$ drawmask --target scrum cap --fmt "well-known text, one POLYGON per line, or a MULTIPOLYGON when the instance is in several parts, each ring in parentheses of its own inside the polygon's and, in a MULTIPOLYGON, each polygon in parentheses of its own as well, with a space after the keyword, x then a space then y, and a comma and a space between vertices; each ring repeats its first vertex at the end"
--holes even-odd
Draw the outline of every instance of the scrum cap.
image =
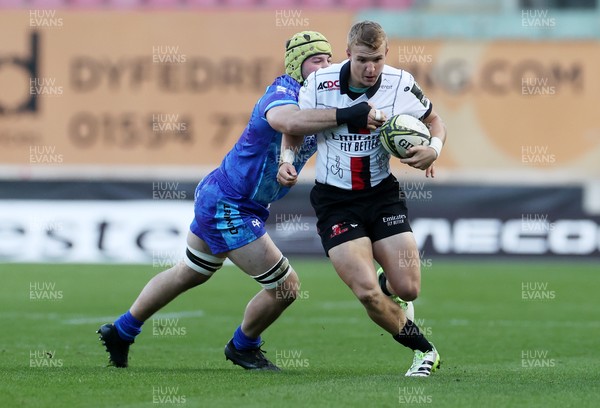
POLYGON ((314 31, 304 31, 296 34, 286 42, 285 65, 286 73, 301 83, 305 82, 301 71, 302 63, 308 58, 314 55, 321 54, 325 54, 332 55, 332 51, 331 46, 325 37, 321 33, 314 31))

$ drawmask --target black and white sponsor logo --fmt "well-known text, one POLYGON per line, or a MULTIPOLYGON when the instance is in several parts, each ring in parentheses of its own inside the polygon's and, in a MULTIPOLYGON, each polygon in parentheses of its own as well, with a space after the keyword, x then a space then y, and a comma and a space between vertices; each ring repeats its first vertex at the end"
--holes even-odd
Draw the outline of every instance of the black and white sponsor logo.
POLYGON ((402 214, 397 214, 399 215, 390 216, 386 216, 382 217, 382 222, 389 226, 400 224, 404 223, 406 219, 406 215, 402 214))
POLYGON ((318 84, 317 86, 317 90, 319 91, 323 91, 323 90, 327 91, 338 90, 340 89, 340 81, 338 80, 333 81, 329 80, 328 81, 324 81, 318 84))
POLYGON ((493 218, 462 218, 451 221, 443 218, 420 218, 410 222, 419 248, 430 246, 429 253, 446 254, 483 254, 540 255, 569 255, 574 256, 597 255, 600 251, 600 226, 597 222, 587 219, 561 219, 553 221, 549 227, 532 228, 520 219, 512 219, 504 220, 493 218))
MULTIPOLYGON (((150 200, 143 201, 85 201, 75 202, 66 200, 42 201, 8 200, 0 203, 0 262, 146 263, 150 264, 158 259, 156 253, 169 254, 173 260, 181 258, 185 252, 186 236, 191 220, 190 203, 182 200, 150 200)), ((600 257, 600 220, 574 216, 567 218, 527 215, 507 219, 475 217, 464 217, 453 219, 432 216, 411 218, 411 224, 418 247, 429 255, 504 255, 600 257)), ((284 253, 323 253, 319 238, 314 227, 317 220, 301 211, 302 228, 295 228, 293 234, 277 230, 277 224, 272 225, 269 231, 284 253), (304 228, 305 222, 310 228, 304 228)), ((381 222, 406 222, 400 214, 381 218, 381 222)), ((63 289, 44 287, 45 293, 63 289)))

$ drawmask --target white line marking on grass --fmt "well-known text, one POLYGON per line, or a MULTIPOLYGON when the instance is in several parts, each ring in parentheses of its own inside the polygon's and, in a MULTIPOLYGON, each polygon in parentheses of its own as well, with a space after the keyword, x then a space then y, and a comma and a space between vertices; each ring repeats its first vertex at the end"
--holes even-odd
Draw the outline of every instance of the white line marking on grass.
POLYGON ((277 324, 291 324, 295 325, 302 324, 353 324, 360 323, 366 321, 365 318, 359 317, 331 317, 327 316, 319 317, 306 317, 286 316, 277 324))
MULTIPOLYGON (((84 324, 113 322, 117 316, 101 316, 99 317, 84 317, 74 318, 63 320, 63 324, 79 325, 84 324)), ((200 317, 204 316, 204 312, 201 310, 194 311, 186 311, 167 313, 158 313, 150 318, 177 318, 196 317, 200 317)))
POLYGON ((469 325, 484 326, 496 326, 527 327, 541 327, 545 328, 564 327, 591 327, 595 328, 600 327, 600 321, 588 321, 584 322, 576 321, 566 321, 518 320, 480 320, 458 319, 442 320, 425 318, 428 325, 453 326, 465 326, 469 325))

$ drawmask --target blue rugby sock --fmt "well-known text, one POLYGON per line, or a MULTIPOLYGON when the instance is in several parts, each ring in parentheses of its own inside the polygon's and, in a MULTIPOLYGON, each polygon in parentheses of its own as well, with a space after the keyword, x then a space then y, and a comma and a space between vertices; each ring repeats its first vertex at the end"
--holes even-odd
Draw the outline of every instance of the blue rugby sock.
POLYGON ((242 330, 240 325, 234 333, 233 338, 233 342, 236 349, 241 350, 255 349, 259 347, 261 342, 261 337, 253 339, 245 335, 242 330))
POLYGON ((114 324, 120 337, 124 340, 132 342, 134 341, 136 336, 141 333, 141 326, 145 323, 136 319, 129 310, 117 319, 114 324))

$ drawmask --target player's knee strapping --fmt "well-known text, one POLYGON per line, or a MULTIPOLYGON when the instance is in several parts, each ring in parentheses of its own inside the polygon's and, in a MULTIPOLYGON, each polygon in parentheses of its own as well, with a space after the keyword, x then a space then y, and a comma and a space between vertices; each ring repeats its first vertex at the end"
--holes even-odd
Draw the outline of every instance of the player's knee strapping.
POLYGON ((224 262, 224 258, 220 258, 215 256, 198 251, 188 246, 186 249, 186 255, 184 259, 186 265, 197 272, 210 277, 219 269, 221 268, 224 262))
POLYGON ((278 262, 268 271, 258 276, 253 277, 263 288, 268 289, 272 289, 282 284, 286 279, 292 270, 289 263, 288 259, 283 255, 278 262))

